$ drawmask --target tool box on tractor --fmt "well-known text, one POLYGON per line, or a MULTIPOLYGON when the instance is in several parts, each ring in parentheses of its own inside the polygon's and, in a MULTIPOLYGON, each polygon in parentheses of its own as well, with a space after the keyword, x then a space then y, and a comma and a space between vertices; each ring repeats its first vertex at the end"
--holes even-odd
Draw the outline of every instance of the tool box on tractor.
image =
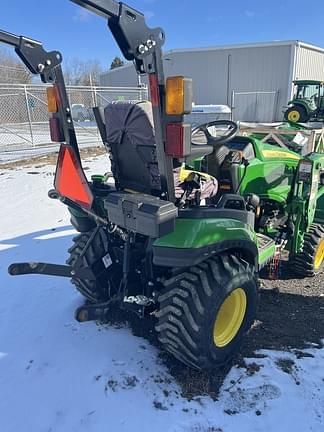
POLYGON ((61 67, 62 57, 59 52, 46 52, 39 42, 0 31, 0 40, 12 46, 31 72, 40 75, 43 82, 51 84, 47 91, 51 136, 53 141, 61 143, 55 178, 55 187, 48 195, 66 204, 71 214, 71 222, 79 233, 69 250, 70 256, 66 265, 28 262, 12 264, 8 271, 13 275, 32 273, 70 277, 77 290, 86 298, 86 303, 75 312, 79 322, 102 319, 115 307, 127 309, 142 317, 149 314, 156 322, 155 328, 162 346, 182 362, 197 369, 212 369, 228 361, 239 348, 255 317, 258 300, 258 272, 283 248, 288 249, 291 267, 301 276, 313 276, 323 269, 324 245, 324 155, 313 153, 303 157, 289 150, 265 144, 253 137, 239 137, 237 124, 229 121, 215 121, 193 129, 184 122, 184 115, 190 112, 192 104, 191 80, 183 77, 164 78, 161 49, 165 39, 163 29, 148 29, 142 14, 126 5, 112 0, 72 0, 78 4, 107 19, 109 27, 126 59, 134 62, 137 72, 148 75, 150 102, 117 102, 93 109, 103 142, 110 156, 114 185, 107 181, 110 175, 97 175, 88 180, 83 171, 61 67), (201 200, 203 190, 209 180, 218 185, 218 194, 201 200), (180 184, 175 184, 175 170, 180 167, 180 184))

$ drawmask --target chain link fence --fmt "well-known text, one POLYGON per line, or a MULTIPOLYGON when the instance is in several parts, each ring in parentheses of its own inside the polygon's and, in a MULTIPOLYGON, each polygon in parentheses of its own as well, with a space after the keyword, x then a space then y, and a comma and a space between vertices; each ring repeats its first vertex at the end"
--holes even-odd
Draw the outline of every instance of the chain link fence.
MULTIPOLYGON (((20 85, 0 84, 0 163, 48 153, 58 150, 58 145, 51 143, 49 127, 46 94, 46 85, 20 85)), ((68 86, 67 88, 78 141, 81 147, 98 145, 100 141, 99 134, 92 111, 93 106, 104 106, 110 101, 135 100, 144 100, 148 98, 147 88, 114 87, 82 87, 68 86)))

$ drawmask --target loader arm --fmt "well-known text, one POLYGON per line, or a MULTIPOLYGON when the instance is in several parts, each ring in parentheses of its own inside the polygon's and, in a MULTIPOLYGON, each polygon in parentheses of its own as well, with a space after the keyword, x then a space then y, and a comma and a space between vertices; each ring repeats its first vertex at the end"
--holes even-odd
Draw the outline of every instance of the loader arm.
POLYGON ((72 147, 79 161, 80 161, 79 151, 68 98, 65 85, 64 78, 61 65, 62 61, 62 56, 60 52, 56 51, 46 51, 43 47, 42 43, 24 36, 20 36, 1 30, 0 31, 0 42, 4 43, 10 46, 14 47, 15 51, 30 72, 35 75, 39 75, 43 83, 53 84, 59 96, 59 108, 57 114, 53 115, 58 120, 57 124, 58 130, 61 140, 72 147))

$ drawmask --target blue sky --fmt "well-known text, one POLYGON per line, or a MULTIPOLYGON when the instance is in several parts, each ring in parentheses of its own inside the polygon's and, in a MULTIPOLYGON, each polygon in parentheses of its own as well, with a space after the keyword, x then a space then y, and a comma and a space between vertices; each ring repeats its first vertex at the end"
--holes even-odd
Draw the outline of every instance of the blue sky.
MULTIPOLYGON (((324 18, 324 0, 315 0, 309 3, 302 0, 248 0, 244 1, 196 0, 129 0, 128 4, 145 13, 150 27, 159 26, 164 28, 167 38, 165 49, 242 43, 278 40, 298 39, 324 47, 324 32, 322 31, 324 18)), ((109 33, 104 19, 88 12, 68 0, 1 0, 0 28, 9 31, 29 36, 42 41, 47 49, 59 49, 66 60, 75 57, 83 59, 99 59, 104 67, 108 66, 115 55, 119 55, 119 50, 109 33)))

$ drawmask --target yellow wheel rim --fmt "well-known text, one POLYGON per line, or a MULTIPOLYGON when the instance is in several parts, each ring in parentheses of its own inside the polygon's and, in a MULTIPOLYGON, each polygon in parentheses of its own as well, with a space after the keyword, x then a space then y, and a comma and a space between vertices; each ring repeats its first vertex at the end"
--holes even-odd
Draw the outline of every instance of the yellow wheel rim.
POLYGON ((247 298, 245 292, 242 288, 237 288, 225 299, 218 312, 214 325, 213 334, 214 342, 217 347, 223 347, 229 344, 234 338, 238 332, 242 324, 246 312, 247 304, 247 298))
POLYGON ((292 122, 298 122, 300 119, 300 114, 297 110, 293 110, 289 112, 288 116, 288 120, 292 122))
POLYGON ((316 270, 320 269, 324 259, 324 238, 320 243, 315 255, 314 261, 314 265, 315 269, 316 270))

